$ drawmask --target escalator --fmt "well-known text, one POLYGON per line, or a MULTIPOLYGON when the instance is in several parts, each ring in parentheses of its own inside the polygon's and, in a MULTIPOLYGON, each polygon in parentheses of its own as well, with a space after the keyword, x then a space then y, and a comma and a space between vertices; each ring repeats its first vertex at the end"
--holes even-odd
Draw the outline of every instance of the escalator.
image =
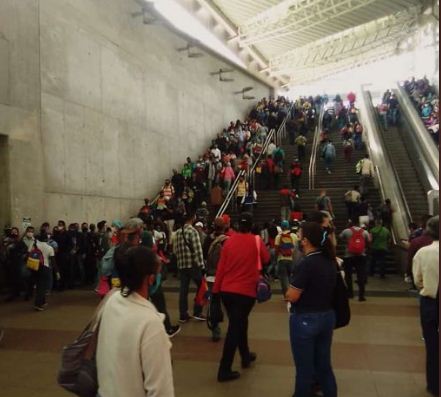
POLYGON ((408 208, 411 221, 418 222, 421 217, 428 213, 427 195, 424 186, 416 169, 421 166, 416 158, 410 153, 412 143, 408 138, 410 133, 408 124, 401 120, 395 125, 388 125, 387 130, 381 120, 378 112, 371 100, 372 111, 376 118, 376 126, 382 138, 383 146, 389 155, 392 164, 399 179, 406 204, 408 208))

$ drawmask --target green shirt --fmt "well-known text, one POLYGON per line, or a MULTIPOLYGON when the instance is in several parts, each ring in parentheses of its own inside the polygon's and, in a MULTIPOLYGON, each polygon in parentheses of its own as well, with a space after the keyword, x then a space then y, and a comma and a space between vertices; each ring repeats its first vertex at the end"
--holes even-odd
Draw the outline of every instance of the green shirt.
POLYGON ((372 228, 370 232, 372 236, 372 249, 375 250, 387 250, 388 246, 388 242, 390 238, 390 233, 388 229, 383 226, 374 226, 376 227, 372 228))

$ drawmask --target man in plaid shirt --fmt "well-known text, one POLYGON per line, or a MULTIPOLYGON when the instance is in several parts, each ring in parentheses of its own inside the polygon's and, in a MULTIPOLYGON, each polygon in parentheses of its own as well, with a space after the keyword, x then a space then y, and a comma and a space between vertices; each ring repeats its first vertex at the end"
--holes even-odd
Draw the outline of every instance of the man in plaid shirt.
MULTIPOLYGON (((183 227, 177 230, 173 243, 173 250, 177 259, 177 265, 180 277, 180 290, 179 299, 180 323, 186 323, 190 318, 188 311, 188 298, 189 286, 191 279, 196 284, 198 291, 202 282, 202 270, 204 266, 202 246, 199 235, 196 229, 192 226, 196 218, 194 213, 188 213, 183 227)), ((202 314, 202 306, 195 303, 193 310, 193 318, 200 321, 205 321, 205 317, 202 314)))

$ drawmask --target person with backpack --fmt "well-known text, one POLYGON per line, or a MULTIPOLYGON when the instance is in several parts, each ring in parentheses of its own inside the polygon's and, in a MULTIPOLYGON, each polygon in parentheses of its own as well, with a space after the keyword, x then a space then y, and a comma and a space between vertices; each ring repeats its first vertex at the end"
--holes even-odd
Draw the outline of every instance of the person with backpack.
POLYGON ((366 153, 363 159, 360 160, 356 165, 356 171, 360 176, 360 193, 366 196, 368 193, 368 186, 373 177, 375 173, 373 163, 369 158, 369 154, 366 153))
POLYGON ((347 208, 347 212, 348 220, 353 221, 356 219, 357 211, 357 207, 361 199, 361 197, 358 186, 356 185, 352 189, 347 191, 344 196, 345 204, 347 208))
POLYGON ((284 150, 279 146, 276 146, 272 153, 272 157, 276 165, 282 169, 284 164, 285 154, 284 150))
MULTIPOLYGON (((214 231, 206 239, 203 247, 204 257, 206 261, 206 276, 208 291, 211 292, 213 288, 218 264, 223 246, 229 237, 224 234, 226 225, 221 217, 215 219, 214 224, 214 231)), ((221 330, 218 324, 212 324, 212 342, 218 342, 221 337, 221 330)))
POLYGON ((295 140, 295 144, 297 145, 297 150, 299 161, 302 162, 305 160, 306 154, 306 149, 307 139, 304 134, 300 134, 295 140))
POLYGON ((328 139, 326 143, 324 145, 322 152, 322 156, 324 159, 325 164, 325 168, 328 174, 332 173, 331 169, 336 157, 336 150, 334 145, 330 139, 328 139))
POLYGON ((365 286, 367 279, 367 267, 366 255, 367 249, 370 242, 370 236, 368 232, 362 228, 349 223, 348 227, 342 231, 338 238, 346 242, 345 256, 344 259, 343 266, 345 273, 345 280, 347 285, 349 297, 353 299, 353 292, 352 275, 355 269, 357 276, 357 281, 359 290, 358 295, 358 299, 360 302, 366 300, 365 295, 365 286))
POLYGON ((280 205, 281 217, 282 220, 289 220, 291 211, 291 196, 293 193, 289 188, 287 185, 284 185, 282 189, 279 190, 280 205))
POLYGON ((298 196, 299 193, 300 185, 300 181, 303 171, 301 164, 299 160, 300 159, 295 158, 291 165, 290 176, 291 182, 291 186, 296 192, 298 196))
POLYGON ((277 257, 278 278, 280 280, 283 296, 285 296, 289 283, 289 279, 293 269, 293 261, 297 243, 298 241, 296 234, 292 233, 290 228, 290 224, 287 220, 283 220, 281 223, 282 232, 275 238, 275 250, 277 257))
POLYGON ((329 216, 332 221, 335 218, 334 215, 332 203, 330 197, 325 193, 327 193, 326 189, 322 189, 320 193, 320 196, 316 198, 315 207, 316 211, 325 211, 329 216))
MULTIPOLYGON (((55 259, 55 254, 54 249, 46 242, 48 241, 47 234, 43 234, 38 237, 38 241, 32 234, 33 241, 32 245, 29 249, 26 261, 26 265, 30 271, 30 278, 29 280, 27 296, 30 297, 35 287, 36 293, 34 303, 34 309, 37 311, 43 311, 47 308, 46 294, 50 278, 51 268, 55 259)), ((33 230, 28 227, 27 230, 28 238, 33 230)))
POLYGON ((113 293, 105 303, 102 311, 96 349, 96 360, 98 391, 97 395, 104 397, 116 397, 125 396, 136 397, 154 395, 164 397, 174 397, 173 375, 170 352, 171 344, 163 325, 164 317, 149 300, 150 296, 160 283, 161 265, 157 254, 144 246, 132 246, 120 247, 115 256, 115 262, 121 281, 121 290, 113 293))
POLYGON ((370 231, 371 236, 372 240, 371 251, 370 276, 374 276, 378 265, 380 277, 383 279, 385 278, 385 259, 390 243, 391 238, 391 234, 389 230, 385 227, 383 225, 381 220, 377 219, 376 224, 370 231))

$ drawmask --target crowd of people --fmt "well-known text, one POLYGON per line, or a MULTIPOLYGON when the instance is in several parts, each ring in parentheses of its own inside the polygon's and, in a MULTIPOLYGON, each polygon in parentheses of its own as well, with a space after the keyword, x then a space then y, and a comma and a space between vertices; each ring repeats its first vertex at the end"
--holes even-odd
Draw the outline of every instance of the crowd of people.
MULTIPOLYGON (((314 127, 319 107, 326 98, 301 98, 292 105, 284 98, 261 100, 246 121, 233 123, 218 136, 204 155, 195 163, 189 157, 181 171, 174 170, 171 178, 166 180, 156 200, 146 200, 136 216, 125 223, 115 219, 109 226, 105 219, 95 224, 67 224, 61 219, 54 228, 46 222, 37 230, 29 225, 21 237, 16 227, 5 229, 0 253, 9 288, 8 302, 22 297, 28 301, 34 293, 34 309, 40 311, 46 310, 48 295, 53 291, 89 286, 101 296, 107 296, 101 320, 96 355, 100 396, 143 395, 150 390, 156 390, 159 395, 174 396, 169 340, 189 321, 208 321, 213 343, 221 340, 222 304, 229 318, 217 375, 218 382, 233 381, 241 376, 233 367, 235 352, 239 350, 242 369, 251 368, 258 355, 250 349, 248 338, 248 318, 258 297, 256 287, 263 275, 279 279, 284 301, 289 303, 291 348, 296 367, 295 397, 307 396, 319 387, 327 397, 337 396, 337 385, 331 364, 332 335, 336 324, 333 296, 340 268, 344 269, 348 297, 353 298, 352 274, 357 275, 359 301, 364 301, 369 257, 371 276, 377 272, 385 278, 385 257, 390 247, 393 209, 388 199, 375 212, 366 199, 368 182, 373 176, 373 166, 367 154, 357 166, 361 185, 349 190, 344 197, 348 213, 348 226, 338 234, 333 224, 334 212, 331 200, 324 189, 316 200, 314 213, 304 215, 298 203, 300 180, 306 152, 289 162, 281 148, 271 141, 261 162, 257 180, 261 188, 279 189, 280 176, 289 164, 291 187, 284 185, 280 191, 281 207, 280 221, 275 219, 263 225, 255 224, 244 199, 253 188, 246 172, 260 155, 269 129, 278 127, 288 114, 287 131, 290 143, 304 149, 308 132, 314 127), (172 274, 179 278, 179 324, 173 324, 167 310, 163 281, 172 274), (238 183, 235 196, 239 211, 236 223, 226 214, 216 218, 217 211, 240 170, 246 171, 238 183), (192 281, 197 288, 191 309, 188 301, 192 281), (345 245, 344 259, 337 258, 337 241, 345 245), (315 321, 314 331, 308 328, 307 321, 315 321), (118 362, 125 362, 123 370, 118 362)), ((344 141, 352 141, 356 149, 362 149, 361 136, 363 129, 358 122, 354 93, 348 94, 349 108, 344 107, 341 98, 335 98, 334 111, 325 112, 325 130, 336 123, 344 141)), ((426 289, 424 330, 430 368, 429 389, 435 390, 433 354, 428 351, 435 345, 432 310, 435 289, 426 289)), ((417 257, 413 281, 418 288, 427 283, 423 278, 432 276, 417 257)), ((427 233, 433 241, 438 239, 431 224, 427 233)), ((323 148, 331 141, 323 134, 323 148)), ((422 224, 414 243, 422 236, 422 224)))
POLYGON ((431 135, 437 145, 439 144, 439 98, 434 88, 426 77, 416 80, 414 76, 411 79, 404 82, 404 87, 415 106, 428 131, 431 135))

